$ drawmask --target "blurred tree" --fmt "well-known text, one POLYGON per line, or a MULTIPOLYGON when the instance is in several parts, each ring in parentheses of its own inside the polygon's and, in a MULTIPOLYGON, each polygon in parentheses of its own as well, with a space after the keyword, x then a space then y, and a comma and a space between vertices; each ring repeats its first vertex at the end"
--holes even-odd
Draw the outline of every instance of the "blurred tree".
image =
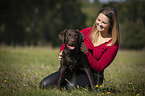
POLYGON ((98 11, 99 11, 102 6, 102 5, 98 0, 94 0, 94 2, 90 2, 90 0, 80 0, 82 4, 82 5, 81 9, 83 13, 87 16, 86 22, 85 23, 87 27, 93 26, 94 23, 97 16, 98 11))
POLYGON ((145 34, 144 29, 145 31, 145 14, 144 10, 145 10, 144 4, 145 6, 145 1, 143 0, 126 0, 126 2, 111 2, 103 4, 101 4, 98 0, 94 0, 94 2, 90 2, 89 0, 12 0, 14 1, 6 0, 1 0, 0 3, 0 13, 1 11, 0 20, 0 43, 5 43, 9 45, 35 45, 39 44, 39 45, 51 43, 54 47, 55 46, 61 45, 60 41, 57 36, 60 32, 67 28, 76 28, 81 29, 87 26, 87 27, 92 26, 96 18, 96 16, 101 7, 110 6, 111 6, 117 9, 119 16, 120 25, 121 33, 121 45, 120 43, 121 48, 136 49, 141 49, 145 48, 145 37, 144 39, 145 34))
POLYGON ((1 1, 0 2, 0 13, 1 11, 0 20, 0 43, 5 43, 9 45, 25 45, 23 44, 30 45, 36 45, 39 43, 46 43, 51 42, 53 46, 59 45, 59 40, 57 36, 60 31, 62 31, 67 28, 77 28, 81 29, 81 28, 85 27, 85 19, 86 21, 85 15, 81 12, 80 7, 80 2, 76 0, 66 0, 68 1, 62 0, 12 0, 14 1, 7 0, 3 0, 1 1))
POLYGON ((0 13, 1 11, 0 20, 1 31, 0 34, 0 40, 8 44, 12 44, 10 43, 14 44, 16 43, 20 44, 24 39, 24 27, 22 23, 21 24, 22 10, 20 9, 21 5, 22 4, 18 4, 17 1, 18 0, 14 0, 14 1, 10 3, 10 0, 6 0, 4 1, 0 1, 0 13))

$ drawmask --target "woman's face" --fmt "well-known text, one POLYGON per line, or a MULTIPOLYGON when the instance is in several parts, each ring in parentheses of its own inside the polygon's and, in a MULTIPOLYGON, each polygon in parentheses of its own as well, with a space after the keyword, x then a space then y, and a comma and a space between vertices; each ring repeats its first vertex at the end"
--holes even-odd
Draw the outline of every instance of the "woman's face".
POLYGON ((108 31, 108 29, 110 26, 109 18, 103 14, 101 12, 98 16, 98 18, 96 20, 96 24, 98 31, 108 31))

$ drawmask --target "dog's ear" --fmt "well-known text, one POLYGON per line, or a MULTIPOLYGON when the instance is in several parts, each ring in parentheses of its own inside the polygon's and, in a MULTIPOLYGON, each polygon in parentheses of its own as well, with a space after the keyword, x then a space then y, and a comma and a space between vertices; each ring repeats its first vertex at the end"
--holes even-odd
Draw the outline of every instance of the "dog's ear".
POLYGON ((65 29, 65 30, 59 33, 58 36, 60 40, 64 43, 65 39, 64 36, 66 32, 68 29, 65 29))
POLYGON ((85 37, 84 34, 79 31, 80 34, 79 39, 79 43, 82 43, 83 42, 85 37))

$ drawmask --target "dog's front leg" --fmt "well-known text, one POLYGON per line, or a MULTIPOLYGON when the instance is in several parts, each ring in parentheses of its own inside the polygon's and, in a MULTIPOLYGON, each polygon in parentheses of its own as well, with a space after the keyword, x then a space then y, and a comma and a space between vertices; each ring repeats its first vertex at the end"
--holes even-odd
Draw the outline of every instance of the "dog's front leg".
POLYGON ((61 66, 59 70, 59 76, 57 84, 57 89, 59 90, 60 89, 60 85, 63 77, 64 77, 65 71, 66 68, 63 66, 61 66))
POLYGON ((96 89, 95 91, 95 85, 94 81, 91 70, 88 63, 87 59, 84 55, 80 58, 82 59, 80 61, 82 62, 80 62, 83 67, 84 68, 80 68, 85 71, 87 75, 90 82, 91 88, 95 93, 96 89))
POLYGON ((91 88, 94 92, 95 91, 95 87, 94 84, 95 86, 94 81, 90 68, 88 66, 87 68, 83 68, 83 69, 86 73, 90 82, 91 88))

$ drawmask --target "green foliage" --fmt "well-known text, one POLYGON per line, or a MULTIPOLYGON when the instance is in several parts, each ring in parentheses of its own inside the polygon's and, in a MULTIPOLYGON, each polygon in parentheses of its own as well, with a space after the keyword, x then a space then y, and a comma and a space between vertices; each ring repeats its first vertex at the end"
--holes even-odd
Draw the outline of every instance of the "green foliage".
POLYGON ((119 50, 117 56, 110 66, 105 69, 105 78, 104 82, 102 86, 95 86, 99 88, 100 92, 101 93, 96 93, 92 92, 86 87, 87 88, 82 88, 70 91, 63 89, 62 91, 58 91, 56 88, 48 89, 41 89, 37 86, 39 86, 39 82, 45 77, 53 72, 54 72, 59 69, 59 64, 58 55, 59 49, 53 49, 46 47, 23 47, 25 48, 19 47, 1 47, 0 50, 0 94, 3 96, 56 96, 107 96, 144 96, 145 94, 145 69, 144 71, 145 64, 144 66, 145 58, 145 51, 135 51, 119 50))
POLYGON ((1 11, 0 20, 0 44, 17 45, 45 45, 50 44, 53 46, 59 46, 62 44, 57 35, 62 31, 65 29, 70 28, 76 28, 81 30, 83 28, 92 26, 95 22, 96 16, 101 7, 110 6, 111 6, 117 9, 119 16, 121 35, 121 45, 120 43, 121 48, 128 49, 144 49, 145 47, 145 37, 144 39, 145 34, 144 29, 145 31, 145 14, 144 10, 145 10, 144 4, 145 6, 145 1, 143 0, 127 0, 123 2, 111 2, 103 4, 98 1, 99 0, 94 0, 94 2, 89 2, 89 0, 13 0, 13 3, 9 0, 1 0, 0 3, 0 13, 1 11))
POLYGON ((145 36, 144 38, 145 34, 145 31, 144 33, 145 28, 136 24, 131 22, 128 22, 123 25, 125 26, 122 25, 121 29, 122 27, 122 31, 121 46, 122 48, 133 49, 141 49, 145 47, 145 36))
POLYGON ((76 28, 81 29, 86 26, 85 25, 85 16, 80 10, 80 3, 75 0, 66 0, 68 1, 62 0, 14 0, 12 2, 9 0, 3 0, 5 1, 0 1, 1 7, 0 5, 1 11, 0 20, 1 20, 0 24, 1 28, 0 37, 0 43, 3 43, 17 45, 36 45, 39 43, 52 42, 52 45, 56 46, 61 45, 58 43, 60 43, 57 36, 59 32, 60 32, 67 28, 76 28))
POLYGON ((85 25, 88 27, 93 26, 94 23, 96 19, 96 17, 98 13, 98 12, 100 9, 102 5, 99 1, 96 0, 92 3, 89 2, 89 0, 81 0, 82 5, 81 8, 82 12, 86 15, 86 20, 85 25))

